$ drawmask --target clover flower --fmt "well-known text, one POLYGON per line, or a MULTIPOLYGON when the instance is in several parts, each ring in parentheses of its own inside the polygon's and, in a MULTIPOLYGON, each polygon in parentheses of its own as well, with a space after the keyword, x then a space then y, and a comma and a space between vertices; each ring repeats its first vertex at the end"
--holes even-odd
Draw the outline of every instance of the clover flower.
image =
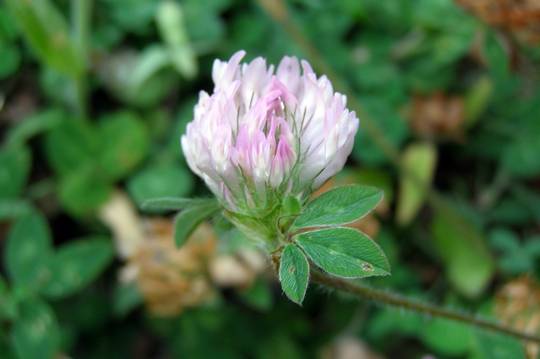
POLYGON ((346 97, 334 91, 330 82, 326 76, 317 77, 309 64, 294 57, 284 57, 276 69, 259 56, 249 63, 240 63, 246 52, 238 51, 227 63, 216 59, 211 72, 215 87, 211 95, 202 91, 194 111, 194 117, 180 141, 189 167, 201 177, 228 211, 258 217, 270 210, 286 195, 304 199, 328 179, 342 169, 352 149, 359 122, 355 113, 346 109, 346 97))

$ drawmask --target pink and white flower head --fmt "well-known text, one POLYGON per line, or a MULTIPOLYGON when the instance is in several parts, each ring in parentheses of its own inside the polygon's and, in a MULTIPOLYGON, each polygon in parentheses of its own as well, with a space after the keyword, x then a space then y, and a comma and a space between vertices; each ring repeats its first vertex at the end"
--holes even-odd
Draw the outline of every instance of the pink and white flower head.
POLYGON ((260 56, 249 63, 240 63, 246 52, 239 51, 227 62, 215 60, 212 71, 212 77, 215 85, 212 96, 202 90, 194 112, 194 120, 188 124, 186 133, 180 140, 189 167, 205 181, 207 185, 229 211, 247 214, 260 213, 271 208, 287 195, 305 198, 328 179, 342 169, 352 149, 359 121, 354 113, 346 108, 346 97, 334 91, 330 82, 326 76, 317 77, 309 64, 294 57, 284 57, 276 69, 260 56))

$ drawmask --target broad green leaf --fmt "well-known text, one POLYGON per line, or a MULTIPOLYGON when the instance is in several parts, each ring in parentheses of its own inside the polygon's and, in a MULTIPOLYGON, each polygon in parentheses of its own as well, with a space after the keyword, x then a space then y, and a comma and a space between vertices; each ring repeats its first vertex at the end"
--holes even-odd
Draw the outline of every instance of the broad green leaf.
POLYGON ((47 65, 73 78, 79 74, 83 69, 83 61, 78 54, 71 40, 69 29, 68 25, 62 14, 50 0, 30 1, 7 0, 6 3, 32 50, 39 58, 43 62, 47 65))
POLYGON ((46 139, 46 152, 48 161, 55 171, 61 175, 70 175, 82 168, 93 166, 96 157, 95 155, 99 147, 99 138, 96 134, 94 129, 89 123, 58 113, 58 116, 63 117, 58 125, 47 134, 46 139))
POLYGON ((352 278, 357 278, 373 276, 382 276, 390 274, 390 266, 385 255, 380 247, 366 235, 352 228, 337 227, 301 233, 295 236, 294 239, 302 248, 315 264, 327 272, 341 277, 352 278))
POLYGON ((14 223, 9 233, 4 254, 5 258, 6 268, 10 278, 15 286, 36 290, 49 279, 50 272, 47 266, 52 251, 52 247, 49 229, 46 221, 44 217, 37 212, 25 216, 21 218, 14 223))
POLYGON ((300 305, 303 301, 307 288, 309 280, 309 264, 303 252, 294 244, 287 244, 282 252, 279 268, 279 281, 284 292, 290 300, 300 305))
POLYGON ((128 188, 131 195, 138 204, 144 203, 148 200, 155 198, 168 197, 172 198, 185 196, 189 194, 193 188, 193 176, 185 167, 176 164, 158 165, 147 168, 133 176, 128 183, 128 188))
POLYGON ((60 342, 60 330, 57 321, 51 308, 44 302, 38 299, 30 299, 21 303, 19 309, 19 318, 14 324, 11 335, 13 344, 16 352, 21 359, 33 359, 37 358, 50 359, 54 358, 58 354, 60 342))
POLYGON ((433 178, 437 159, 437 154, 436 149, 432 144, 426 143, 415 143, 406 148, 402 158, 402 164, 414 178, 412 178, 408 175, 401 176, 400 181, 400 188, 396 213, 397 221, 400 225, 407 225, 413 220, 425 201, 426 195, 433 178))
POLYGON ((31 161, 31 155, 27 148, 22 146, 11 146, 0 150, 0 198, 13 198, 18 196, 26 184, 27 178, 30 171, 31 161))
POLYGON ((215 204, 217 200, 210 198, 206 199, 202 198, 183 198, 166 197, 162 198, 156 198, 147 200, 141 204, 141 209, 145 211, 176 211, 183 210, 198 206, 205 205, 215 204))
POLYGON ((432 225, 432 229, 434 244, 445 265, 446 273, 449 280, 462 294, 472 297, 477 296, 484 291, 494 273, 494 265, 492 257, 485 243, 485 238, 475 225, 454 208, 453 207, 439 210, 434 219, 432 225))
POLYGON ((103 175, 112 180, 118 180, 126 175, 146 156, 149 146, 149 138, 147 129, 141 119, 133 113, 129 112, 119 112, 104 116, 101 120, 98 131, 101 147, 99 151, 99 165, 103 175))
POLYGON ((113 247, 109 238, 92 237, 90 238, 83 238, 64 245, 60 247, 51 259, 51 277, 47 284, 43 289, 44 294, 52 298, 59 298, 71 295, 86 286, 98 277, 109 264, 113 258, 113 247))
POLYGON ((383 192, 375 187, 356 185, 350 185, 336 188, 321 195, 309 203, 306 206, 299 217, 293 222, 293 228, 299 228, 336 225, 350 223, 365 216, 376 207, 383 197, 383 192))
POLYGON ((77 170, 61 179, 59 183, 59 196, 62 204, 67 211, 77 216, 85 216, 93 213, 99 209, 109 198, 113 190, 112 185, 102 178, 97 169, 93 167, 86 168, 77 170))
POLYGON ((215 201, 210 201, 203 204, 192 206, 180 212, 175 218, 175 242, 178 247, 182 246, 186 241, 191 233, 195 230, 197 226, 210 216, 219 210, 219 204, 215 201))

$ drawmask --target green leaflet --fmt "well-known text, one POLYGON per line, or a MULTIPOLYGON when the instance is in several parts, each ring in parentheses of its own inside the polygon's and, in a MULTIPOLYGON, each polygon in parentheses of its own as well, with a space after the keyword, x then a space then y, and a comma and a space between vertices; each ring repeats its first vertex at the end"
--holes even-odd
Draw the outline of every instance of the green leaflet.
POLYGON ((177 198, 189 194, 192 190, 194 186, 192 175, 186 167, 176 164, 161 164, 150 166, 137 173, 129 180, 128 185, 129 192, 136 202, 143 205, 148 200, 164 197, 177 198))
POLYGON ((307 289, 309 278, 309 264, 303 252, 296 246, 292 244, 287 244, 283 250, 281 257, 279 269, 279 279, 282 289, 289 299, 298 304, 302 303, 307 289))
POLYGON ((376 207, 383 197, 383 192, 375 187, 356 185, 350 185, 337 188, 323 194, 308 204, 300 216, 293 222, 293 228, 300 228, 343 224, 352 222, 363 217, 376 207))
POLYGON ((0 149, 0 199, 10 198, 8 199, 16 198, 22 191, 27 181, 31 166, 31 152, 24 146, 11 146, 0 149))
POLYGON ((113 247, 109 238, 92 237, 74 241, 59 248, 52 258, 51 265, 51 278, 43 290, 46 295, 52 298, 61 298, 73 294, 81 289, 97 278, 113 259, 113 247))
POLYGON ((401 225, 408 225, 416 216, 422 207, 433 179, 437 161, 437 149, 430 143, 425 143, 419 142, 410 145, 406 148, 402 156, 402 165, 407 168, 410 173, 414 174, 414 180, 406 176, 400 177, 400 186, 398 202, 396 213, 397 222, 401 225))
POLYGON ((486 243, 484 235, 471 221, 459 212, 447 210, 437 212, 431 224, 433 236, 432 237, 434 246, 443 262, 449 280, 461 294, 472 298, 480 295, 489 284, 495 272, 494 261, 490 250, 486 243))
POLYGON ((390 274, 390 266, 386 257, 381 248, 366 235, 352 228, 338 227, 307 232, 296 235, 294 239, 312 260, 316 264, 325 271, 334 275, 347 278, 360 278, 374 276, 382 276, 390 274))
POLYGON ((219 203, 215 200, 209 200, 199 204, 189 207, 178 214, 175 219, 175 242, 178 247, 182 246, 196 227, 207 218, 219 210, 219 203))
POLYGON ((52 309, 44 302, 38 299, 33 298, 22 302, 19 308, 19 318, 15 323, 11 333, 13 344, 18 355, 22 359, 28 359, 37 358, 50 359, 55 357, 59 354, 60 340, 60 329, 52 309))
POLYGON ((48 268, 48 264, 49 258, 52 252, 52 246, 49 229, 45 219, 39 213, 32 213, 20 218, 12 227, 8 237, 4 254, 8 274, 14 285, 34 290, 38 288, 48 280, 50 274, 48 268))

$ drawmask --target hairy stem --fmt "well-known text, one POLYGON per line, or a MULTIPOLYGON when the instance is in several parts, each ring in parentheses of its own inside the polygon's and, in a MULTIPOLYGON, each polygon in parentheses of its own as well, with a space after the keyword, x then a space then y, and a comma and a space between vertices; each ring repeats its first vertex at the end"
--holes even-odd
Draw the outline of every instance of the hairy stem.
POLYGON ((312 271, 311 278, 313 282, 335 289, 349 293, 357 297, 370 300, 379 303, 383 303, 390 306, 406 309, 431 316, 444 318, 471 325, 475 327, 507 335, 523 340, 540 343, 540 337, 522 332, 501 324, 462 313, 436 306, 432 304, 424 303, 407 298, 395 293, 391 293, 364 285, 327 275, 318 271, 312 271))

